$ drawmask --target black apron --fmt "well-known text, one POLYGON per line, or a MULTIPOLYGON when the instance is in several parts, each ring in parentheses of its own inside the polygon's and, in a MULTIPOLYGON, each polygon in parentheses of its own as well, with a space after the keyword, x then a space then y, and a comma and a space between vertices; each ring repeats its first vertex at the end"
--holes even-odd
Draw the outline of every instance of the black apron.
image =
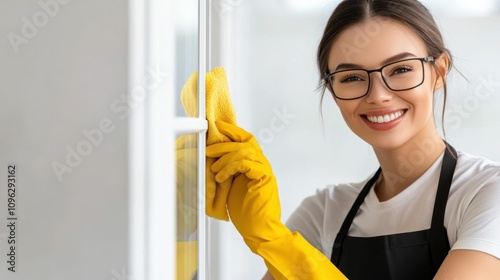
POLYGON ((444 154, 430 229, 413 232, 373 237, 352 237, 347 235, 353 220, 370 189, 375 183, 381 172, 380 168, 364 187, 358 196, 343 223, 340 230, 335 239, 332 251, 331 261, 349 280, 366 279, 380 279, 387 280, 391 279, 418 280, 432 279, 447 255, 450 249, 447 233, 444 224, 444 216, 450 187, 456 164, 456 151, 445 142, 447 147, 444 154))

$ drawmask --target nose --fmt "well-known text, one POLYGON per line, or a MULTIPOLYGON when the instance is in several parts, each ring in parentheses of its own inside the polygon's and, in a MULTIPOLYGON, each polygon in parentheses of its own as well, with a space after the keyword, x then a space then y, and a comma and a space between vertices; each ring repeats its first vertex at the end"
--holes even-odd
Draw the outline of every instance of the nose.
POLYGON ((393 96, 392 92, 383 81, 382 74, 379 72, 372 72, 370 77, 371 81, 367 96, 365 98, 366 103, 381 103, 389 101, 393 96))

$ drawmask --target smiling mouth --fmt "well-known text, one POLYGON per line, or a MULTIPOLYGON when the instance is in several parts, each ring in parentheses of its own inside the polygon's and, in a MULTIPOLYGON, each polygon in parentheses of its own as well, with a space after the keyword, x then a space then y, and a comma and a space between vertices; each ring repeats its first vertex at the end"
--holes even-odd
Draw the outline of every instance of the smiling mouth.
POLYGON ((401 111, 393 113, 380 116, 371 116, 365 115, 366 119, 371 122, 381 124, 390 122, 395 120, 401 117, 406 111, 407 110, 401 110, 401 111))

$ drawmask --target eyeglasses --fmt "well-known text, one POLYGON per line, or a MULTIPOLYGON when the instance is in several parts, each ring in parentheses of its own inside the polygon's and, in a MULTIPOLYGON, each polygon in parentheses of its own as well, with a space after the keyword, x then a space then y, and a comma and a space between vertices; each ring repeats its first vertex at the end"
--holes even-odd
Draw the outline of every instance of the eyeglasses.
POLYGON ((435 61, 433 56, 429 56, 424 58, 411 58, 398 61, 385 65, 378 69, 371 70, 359 69, 353 69, 336 71, 330 74, 326 73, 326 80, 330 85, 334 96, 339 99, 344 100, 351 100, 360 98, 365 96, 369 93, 371 82, 370 72, 380 72, 384 83, 391 91, 403 91, 412 89, 420 86, 423 82, 425 77, 424 62, 431 62, 435 61))

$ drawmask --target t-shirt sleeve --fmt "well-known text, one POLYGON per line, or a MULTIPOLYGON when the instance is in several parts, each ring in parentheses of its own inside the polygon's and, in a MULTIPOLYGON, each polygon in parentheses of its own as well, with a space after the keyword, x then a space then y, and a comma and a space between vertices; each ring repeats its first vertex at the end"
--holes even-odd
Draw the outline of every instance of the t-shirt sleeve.
POLYGON ((465 249, 481 251, 500 258, 500 180, 491 181, 482 187, 473 197, 464 214, 460 225, 457 230, 457 240, 453 245, 452 250, 459 249, 465 249))
POLYGON ((292 232, 297 231, 312 245, 316 248, 321 251, 321 234, 323 226, 323 222, 325 213, 325 193, 327 190, 317 191, 316 195, 304 199, 298 208, 290 216, 286 223, 287 226, 292 232))

